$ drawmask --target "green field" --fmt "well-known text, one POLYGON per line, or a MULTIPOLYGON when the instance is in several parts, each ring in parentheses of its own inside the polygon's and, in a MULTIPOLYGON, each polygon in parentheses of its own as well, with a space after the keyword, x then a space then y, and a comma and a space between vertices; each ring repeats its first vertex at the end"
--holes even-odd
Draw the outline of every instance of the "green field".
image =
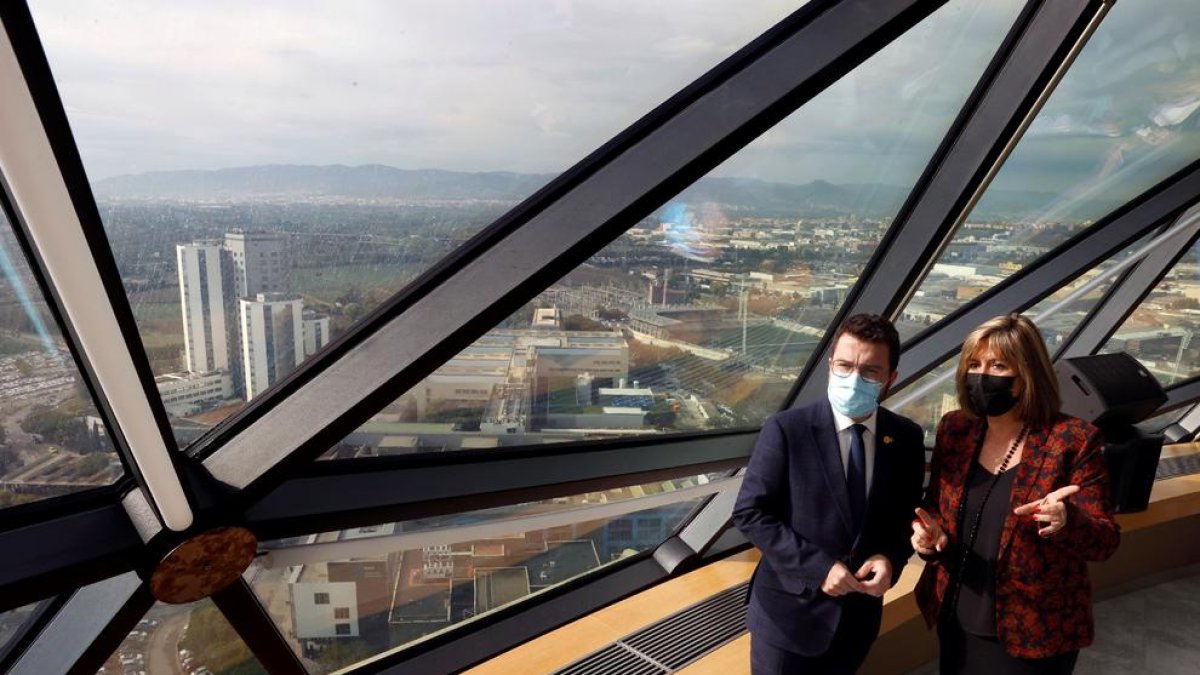
POLYGON ((409 280, 412 273, 411 269, 374 265, 339 265, 331 266, 296 268, 292 269, 290 283, 292 290, 298 294, 317 297, 324 300, 331 301, 352 290, 363 292, 379 289, 387 289, 396 290, 409 280))

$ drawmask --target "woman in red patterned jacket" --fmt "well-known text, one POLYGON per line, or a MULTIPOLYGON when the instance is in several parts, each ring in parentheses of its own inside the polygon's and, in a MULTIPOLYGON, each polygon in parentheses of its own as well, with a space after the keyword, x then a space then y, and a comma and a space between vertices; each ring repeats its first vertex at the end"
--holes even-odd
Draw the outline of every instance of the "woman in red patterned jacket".
POLYGON ((964 343, 955 379, 960 410, 946 414, 939 424, 924 509, 918 509, 911 543, 927 562, 915 594, 927 623, 939 629, 941 673, 1071 673, 1080 649, 1093 641, 1092 601, 1086 562, 1108 559, 1119 545, 1119 528, 1113 519, 1100 433, 1092 424, 1061 413, 1057 382, 1044 343, 1036 327, 1028 318, 1016 314, 994 318, 974 330, 964 343))

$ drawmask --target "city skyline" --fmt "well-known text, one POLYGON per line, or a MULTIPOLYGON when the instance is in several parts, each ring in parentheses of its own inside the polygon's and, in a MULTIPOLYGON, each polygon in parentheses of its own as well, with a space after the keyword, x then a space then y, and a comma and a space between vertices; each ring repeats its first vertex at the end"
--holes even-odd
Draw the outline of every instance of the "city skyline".
POLYGON ((287 234, 277 233, 237 230, 226 232, 221 240, 204 240, 175 244, 178 283, 183 324, 183 371, 162 374, 155 380, 171 415, 189 415, 238 395, 248 401, 291 372, 300 362, 323 347, 330 340, 329 319, 304 310, 303 298, 290 292, 287 234))

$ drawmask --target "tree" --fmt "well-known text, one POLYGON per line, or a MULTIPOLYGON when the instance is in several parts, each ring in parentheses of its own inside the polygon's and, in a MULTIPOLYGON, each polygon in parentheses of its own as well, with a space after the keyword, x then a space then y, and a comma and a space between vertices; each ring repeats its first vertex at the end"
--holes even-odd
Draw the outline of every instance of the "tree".
POLYGON ((606 331, 607 329, 604 325, 587 317, 576 314, 565 317, 562 324, 564 330, 571 331, 606 331))
POLYGON ((674 429, 677 417, 677 413, 664 405, 657 405, 654 409, 647 413, 645 419, 645 423, 649 426, 662 429, 674 429))
POLYGON ((4 475, 8 474, 23 465, 16 450, 10 449, 6 447, 0 446, 0 475, 4 475))
POLYGON ((0 508, 18 505, 32 502, 38 499, 35 495, 23 493, 16 493, 6 489, 0 488, 0 508))
POLYGON ((630 368, 645 367, 655 365, 668 361, 682 358, 685 352, 677 347, 659 347, 630 339, 629 344, 630 368))
POLYGON ((98 473, 106 468, 109 464, 109 458, 106 454, 98 453, 94 453, 82 457, 75 465, 76 470, 80 476, 90 476, 98 473))
POLYGON ((367 659, 373 655, 373 650, 363 641, 354 639, 347 640, 340 639, 335 641, 320 652, 316 659, 318 663, 322 665, 327 672, 337 670, 354 663, 367 659))
POLYGON ((628 314, 619 309, 614 308, 600 307, 597 313, 599 317, 604 320, 615 321, 624 321, 629 319, 628 314))
POLYGON ((193 652, 198 663, 204 664, 214 673, 230 675, 234 673, 247 675, 264 672, 259 665, 246 645, 212 603, 207 600, 193 610, 189 618, 186 636, 178 645, 193 652))

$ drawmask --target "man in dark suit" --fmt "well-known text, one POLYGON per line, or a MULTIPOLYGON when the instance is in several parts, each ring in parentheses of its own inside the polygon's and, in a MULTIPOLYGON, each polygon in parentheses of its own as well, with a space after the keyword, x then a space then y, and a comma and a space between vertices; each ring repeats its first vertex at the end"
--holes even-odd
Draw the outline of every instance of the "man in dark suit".
POLYGON ((910 523, 921 496, 924 468, 923 432, 914 422, 877 406, 895 380, 900 341, 892 323, 881 316, 860 314, 848 318, 836 332, 830 366, 827 398, 776 414, 765 422, 752 455, 733 512, 734 523, 763 554, 752 582, 747 621, 751 636, 751 658, 753 675, 792 673, 854 673, 863 662, 880 628, 883 593, 894 584, 911 553, 910 523))

